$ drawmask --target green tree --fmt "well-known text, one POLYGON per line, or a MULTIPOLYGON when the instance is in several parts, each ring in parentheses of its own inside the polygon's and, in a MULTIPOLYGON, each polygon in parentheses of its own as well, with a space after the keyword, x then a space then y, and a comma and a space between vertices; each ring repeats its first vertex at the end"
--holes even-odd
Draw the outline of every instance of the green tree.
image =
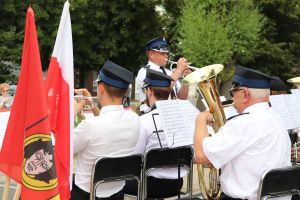
POLYGON ((192 1, 185 1, 185 5, 182 9, 182 15, 180 19, 179 33, 181 45, 180 46, 181 50, 186 57, 198 66, 204 66, 209 64, 218 63, 225 64, 251 60, 261 39, 261 29, 265 22, 264 18, 253 5, 251 0, 231 1, 223 1, 213 0, 209 1, 201 0, 196 0, 192 1))
MULTIPOLYGON (((143 49, 143 45, 152 38, 164 35, 163 26, 160 20, 160 14, 156 10, 156 6, 161 4, 163 0, 147 0, 143 1, 137 0, 126 0, 122 1, 116 0, 106 1, 84 0, 72 0, 70 3, 70 10, 72 25, 73 41, 74 63, 75 68, 84 74, 84 71, 92 69, 99 69, 106 59, 110 59, 123 66, 135 72, 145 63, 146 57, 143 49)), ((61 14, 64 0, 29 0, 10 2, 12 1, 4 0, 0 2, 0 15, 1 19, 6 19, 0 21, 0 60, 9 61, 20 64, 21 60, 26 11, 29 5, 34 9, 42 64, 44 70, 48 68, 49 62, 53 48, 61 14)))
POLYGON ((255 5, 261 8, 260 12, 268 18, 266 26, 264 28, 264 39, 256 50, 254 59, 246 64, 262 68, 266 72, 270 74, 280 76, 284 80, 299 75, 299 71, 295 71, 295 67, 299 66, 300 60, 300 4, 299 0, 261 0, 255 0, 255 5))
MULTIPOLYGON (((20 65, 21 63, 22 53, 24 34, 26 14, 27 9, 30 5, 34 9, 35 15, 35 19, 37 30, 39 42, 40 53, 43 69, 47 69, 49 64, 49 59, 51 55, 57 30, 60 16, 64 0, 34 1, 16 1, 2 0, 0 3, 0 18, 2 19, 0 22, 0 61, 11 62, 14 64, 20 65)), ((7 70, 7 66, 2 63, 0 66, 0 72, 2 75, 3 79, 9 80, 15 82, 13 74, 12 76, 10 70, 7 70)))
POLYGON ((120 1, 116 0, 106 1, 95 1, 91 0, 81 1, 77 1, 73 0, 71 13, 73 32, 75 63, 75 67, 82 72, 88 69, 97 69, 103 64, 106 59, 110 59, 119 64, 136 73, 141 66, 145 63, 146 58, 143 49, 143 45, 150 39, 163 35, 163 30, 160 22, 159 13, 155 11, 156 5, 161 2, 157 0, 149 0, 145 1, 135 0, 128 0, 120 1))

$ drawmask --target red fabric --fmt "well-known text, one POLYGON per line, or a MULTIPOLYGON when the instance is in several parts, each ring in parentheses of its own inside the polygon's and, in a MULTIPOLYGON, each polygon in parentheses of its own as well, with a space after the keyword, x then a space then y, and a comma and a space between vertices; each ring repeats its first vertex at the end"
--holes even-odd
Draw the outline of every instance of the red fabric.
MULTIPOLYGON (((18 182, 22 184, 21 195, 22 200, 31 199, 49 199, 55 196, 55 199, 59 199, 58 194, 57 182, 47 189, 44 188, 40 189, 31 188, 25 185, 26 181, 28 185, 28 181, 24 179, 24 174, 22 177, 22 164, 26 162, 24 151, 24 147, 28 147, 24 140, 26 138, 31 138, 38 134, 50 138, 50 130, 46 97, 43 80, 37 36, 33 10, 29 7, 27 11, 25 32, 22 59, 21 70, 16 93, 10 115, 0 155, 0 170, 18 182)), ((38 181, 41 183, 47 185, 49 180, 45 181, 38 181)), ((40 188, 40 184, 36 186, 33 182, 34 187, 40 188)), ((56 179, 55 170, 52 174, 56 179)), ((51 144, 49 148, 53 148, 51 144)))
POLYGON ((46 80, 46 90, 48 98, 48 102, 50 117, 50 126, 55 138, 55 158, 59 187, 59 191, 61 199, 66 200, 70 200, 70 188, 71 176, 70 176, 72 169, 71 164, 73 156, 70 144, 74 124, 73 103, 74 88, 73 83, 74 78, 73 71, 73 54, 72 37, 71 22, 69 10, 69 3, 67 0, 64 5, 59 26, 51 60, 50 63, 46 80))
POLYGON ((70 199, 70 184, 69 182, 70 170, 70 117, 69 88, 68 84, 62 77, 61 69, 58 62, 56 58, 53 57, 52 56, 46 81, 46 91, 48 91, 48 103, 50 110, 50 117, 51 129, 55 136, 55 157, 57 173, 58 176, 59 188, 61 199, 70 199))

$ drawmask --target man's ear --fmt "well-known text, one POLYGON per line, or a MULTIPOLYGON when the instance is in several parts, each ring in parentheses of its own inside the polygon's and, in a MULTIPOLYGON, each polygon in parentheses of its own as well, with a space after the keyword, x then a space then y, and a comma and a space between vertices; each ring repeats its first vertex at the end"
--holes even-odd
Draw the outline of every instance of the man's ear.
POLYGON ((103 95, 105 89, 104 88, 103 84, 98 84, 98 93, 101 95, 103 95))
POLYGON ((151 88, 149 88, 147 89, 148 95, 149 97, 153 95, 153 92, 151 88))
POLYGON ((243 103, 245 103, 249 102, 251 97, 250 98, 250 94, 248 90, 243 90, 243 96, 244 94, 243 103))

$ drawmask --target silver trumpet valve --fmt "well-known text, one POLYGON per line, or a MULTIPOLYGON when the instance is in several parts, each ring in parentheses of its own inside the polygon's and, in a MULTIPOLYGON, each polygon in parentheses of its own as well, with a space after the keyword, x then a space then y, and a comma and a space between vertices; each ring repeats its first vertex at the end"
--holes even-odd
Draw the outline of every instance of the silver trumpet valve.
MULTIPOLYGON (((170 65, 170 70, 173 71, 173 65, 177 65, 177 62, 171 60, 167 60, 167 61, 170 65)), ((188 68, 195 71, 195 70, 199 69, 199 68, 189 65, 192 63, 186 63, 188 64, 188 68)))

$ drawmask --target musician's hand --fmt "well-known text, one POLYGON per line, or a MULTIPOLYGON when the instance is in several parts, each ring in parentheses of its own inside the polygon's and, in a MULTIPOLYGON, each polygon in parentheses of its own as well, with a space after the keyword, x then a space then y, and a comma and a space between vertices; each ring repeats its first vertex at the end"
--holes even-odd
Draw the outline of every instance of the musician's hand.
POLYGON ((183 75, 184 76, 185 76, 191 73, 193 71, 189 68, 188 68, 184 70, 183 75))
POLYGON ((78 89, 74 89, 74 92, 77 94, 84 96, 91 96, 91 93, 85 88, 82 88, 78 89))
POLYGON ((177 61, 177 64, 176 71, 179 71, 181 75, 183 74, 186 69, 188 69, 188 62, 186 58, 182 57, 177 61))
POLYGON ((200 112, 197 117, 196 119, 196 123, 205 121, 207 125, 212 125, 213 121, 213 115, 208 111, 203 111, 205 112, 200 112))
POLYGON ((85 102, 84 100, 80 101, 74 101, 74 117, 82 110, 85 102))

